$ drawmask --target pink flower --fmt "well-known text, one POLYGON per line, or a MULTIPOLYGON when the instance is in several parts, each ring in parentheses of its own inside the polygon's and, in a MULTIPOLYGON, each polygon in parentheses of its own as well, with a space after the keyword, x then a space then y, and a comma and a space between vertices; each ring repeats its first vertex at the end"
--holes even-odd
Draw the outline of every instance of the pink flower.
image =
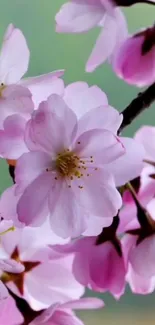
POLYGON ((87 287, 95 291, 102 292, 110 292, 117 300, 124 293, 125 287, 125 282, 126 270, 125 266, 124 259, 121 248, 121 244, 113 232, 111 227, 103 229, 102 234, 97 237, 87 237, 79 239, 65 245, 58 245, 50 248, 52 249, 51 253, 53 256, 53 250, 60 254, 62 256, 70 254, 74 254, 73 268, 73 272, 78 282, 87 287))
POLYGON ((15 232, 8 233, 2 237, 2 243, 0 249, 0 254, 5 257, 3 258, 5 265, 9 267, 9 269, 3 267, 3 271, 1 275, 1 279, 6 286, 18 296, 24 298, 34 310, 38 310, 49 307, 52 304, 58 302, 63 303, 71 299, 78 299, 83 294, 84 290, 83 286, 76 281, 72 273, 72 268, 73 258, 72 256, 56 259, 56 255, 51 258, 50 248, 47 247, 50 244, 61 242, 51 231, 48 224, 47 224, 39 228, 32 228, 26 227, 23 229, 16 228, 15 232), (22 273, 16 274, 12 274, 12 265, 16 263, 17 259, 20 262, 23 268, 22 273), (11 258, 11 262, 7 263, 7 259, 11 258))
POLYGON ((23 323, 24 321, 24 319, 22 315, 19 311, 17 307, 16 306, 15 302, 11 296, 10 295, 7 299, 0 303, 0 324, 10 325, 18 325, 23 323))
POLYGON ((29 56, 29 50, 25 38, 21 31, 10 24, 7 29, 4 38, 0 56, 0 155, 5 158, 16 159, 22 155, 23 153, 28 151, 24 141, 24 133, 26 122, 30 118, 34 108, 33 100, 36 106, 40 101, 45 99, 53 92, 60 94, 62 94, 64 88, 62 79, 57 78, 63 74, 62 70, 37 77, 20 80, 28 68, 29 56))
POLYGON ((56 95, 52 95, 47 101, 42 103, 28 124, 26 140, 30 153, 26 153, 18 160, 16 170, 16 176, 17 192, 23 193, 17 205, 17 211, 20 222, 24 222, 28 225, 40 225, 49 212, 52 229, 58 234, 63 237, 74 236, 80 235, 87 227, 87 220, 94 215, 95 216, 110 218, 116 214, 121 204, 121 199, 120 195, 116 189, 112 174, 103 168, 101 164, 106 165, 120 156, 124 153, 124 147, 118 138, 110 131, 97 128, 91 130, 87 130, 87 124, 82 121, 78 123, 76 116, 72 110, 68 108, 62 98, 56 95), (35 200, 32 198, 35 191, 35 200))
MULTIPOLYGON (((61 98, 57 96, 52 96, 48 101, 41 104, 39 109, 28 123, 25 136, 25 140, 31 153, 22 157, 17 163, 16 176, 17 188, 9 189, 4 192, 0 201, 0 211, 4 219, 10 220, 11 215, 15 223, 18 227, 18 215, 21 215, 20 221, 29 224, 37 224, 42 223, 50 211, 52 228, 59 234, 66 237, 70 236, 75 236, 84 232, 85 235, 96 235, 100 233, 103 227, 110 225, 120 203, 120 197, 116 191, 112 178, 113 176, 117 186, 121 186, 139 174, 143 165, 142 160, 144 156, 144 152, 142 147, 132 139, 124 138, 117 139, 117 131, 122 121, 122 116, 113 107, 109 106, 107 97, 103 91, 96 86, 89 87, 85 82, 79 82, 66 86, 63 98, 65 102, 61 98), (97 176, 97 188, 98 186, 98 175, 104 174, 105 182, 110 181, 107 188, 111 188, 114 195, 110 201, 103 202, 103 196, 100 204, 96 205, 96 200, 100 201, 100 196, 96 197, 92 192, 88 195, 93 196, 93 201, 91 198, 91 209, 88 200, 84 211, 83 195, 82 190, 81 179, 74 176, 74 183, 71 174, 67 183, 64 178, 63 186, 56 178, 57 170, 51 172, 51 166, 60 152, 59 146, 61 145, 64 151, 69 145, 70 150, 83 150, 76 140, 84 132, 84 136, 88 135, 93 142, 92 135, 96 133, 104 134, 105 143, 100 143, 100 147, 104 149, 104 159, 102 168, 95 170, 100 161, 94 165, 91 158, 93 147, 88 154, 88 167, 87 171, 93 168, 93 175, 89 178, 89 172, 85 172, 84 164, 82 162, 82 171, 87 190, 91 180, 93 184, 93 189, 96 181, 94 176, 97 176), (27 197, 27 191, 22 195, 26 188, 37 177, 36 182, 41 181, 41 187, 38 188, 45 190, 41 210, 36 211, 36 215, 32 211, 32 221, 30 212, 26 212, 29 206, 29 211, 34 203, 28 204, 26 210, 23 204, 26 194, 26 200, 31 198, 31 194, 27 197), (68 211, 62 221, 61 215, 64 214, 62 203, 58 203, 56 207, 51 207, 56 201, 51 202, 50 197, 54 195, 52 187, 54 183, 61 187, 64 191, 64 195, 68 195, 69 205, 65 205, 66 211, 68 211), (71 132, 78 125, 76 133, 70 140, 66 139, 58 139, 57 133, 65 132, 68 138, 68 128, 71 132), (39 170, 35 177, 36 167, 36 158, 45 160, 39 170), (108 147, 108 138, 114 141, 116 145, 108 147), (52 142, 43 130, 47 129, 54 141, 52 142), (115 149, 119 148, 120 152, 113 152, 114 157, 110 156, 112 153, 111 149, 115 149), (77 184, 74 188, 70 188, 70 183, 77 184), (89 217, 89 212, 90 208, 94 218, 89 217), (43 187, 42 176, 46 182, 45 187, 43 187), (60 113, 61 115, 60 122, 56 121, 60 113), (31 155, 31 164, 27 162, 31 155), (68 114, 68 120, 67 125, 65 119, 68 114), (51 174, 53 178, 53 184, 50 179, 51 174), (13 202, 8 206, 7 201, 13 202), (114 198, 118 201, 114 204, 114 198), (55 132, 53 127, 53 122, 55 126, 55 132), (49 145, 44 143, 50 141, 49 145), (64 143, 71 140, 71 143, 64 143), (53 137, 55 133, 56 141, 53 137), (81 204, 76 204, 81 200, 81 204), (28 172, 29 177, 25 176, 28 172), (69 199, 73 196, 74 200, 69 199), (71 108, 65 106, 65 103, 71 108), (108 209, 107 203, 110 204, 108 209), (34 178, 31 178, 33 173, 34 178), (39 174, 41 178, 38 179, 39 174)), ((64 199, 61 192, 59 202, 64 199)), ((96 151, 97 159, 101 159, 96 151)), ((38 209, 38 204, 36 201, 36 209, 38 209)), ((41 202, 39 196, 37 196, 40 203, 41 202)), ((57 187, 55 192, 56 196, 57 187)))
MULTIPOLYGON (((125 150, 123 156, 119 157, 108 163, 104 164, 104 169, 109 175, 109 171, 114 176, 117 187, 123 185, 131 179, 139 175, 140 172, 143 165, 142 160, 144 156, 143 148, 132 139, 124 138, 120 138, 119 143, 115 137, 122 121, 122 115, 116 110, 108 104, 108 100, 106 95, 99 87, 95 86, 90 87, 84 82, 77 82, 67 86, 64 90, 63 98, 66 104, 73 110, 77 117, 78 121, 78 128, 76 138, 84 131, 89 131, 95 129, 103 129, 103 131, 108 130, 112 132, 117 144, 121 144, 122 141, 125 150)), ((17 190, 9 188, 2 195, 0 202, 0 211, 3 218, 9 220, 11 216, 14 220, 14 224, 18 227, 19 226, 18 217, 16 210, 16 206, 21 195, 22 191, 17 196, 17 190), (6 202, 10 202, 9 206, 6 202)), ((82 233, 84 230, 84 235, 98 235, 101 231, 103 227, 106 227, 111 224, 113 216, 109 217, 109 215, 105 213, 105 218, 97 215, 92 218, 87 219, 85 229, 82 229, 82 233)), ((36 117, 33 117, 27 128, 25 139, 28 139, 28 147, 30 142, 31 134, 29 134, 29 129, 33 129, 33 125, 36 117)), ((8 152, 12 153, 12 147, 8 146, 8 152)), ((14 119, 16 127, 18 119, 15 120, 13 116, 9 118, 14 119)), ((22 148, 22 146, 16 147, 16 153, 18 148, 22 148)), ((62 117, 62 124, 66 123, 65 122, 62 117)), ((10 125, 10 135, 12 130, 10 125)), ((31 146, 34 145, 31 140, 31 146)), ((34 149, 36 152, 36 143, 34 149)), ((49 211, 45 211, 47 216, 48 212, 49 211)), ((7 149, 6 144, 4 149, 7 149)), ((36 164, 34 169, 36 169, 36 164)), ((15 141, 16 143, 16 136, 15 141)))
MULTIPOLYGON (((33 95, 33 101, 38 103, 38 95, 40 98, 40 91, 42 88, 42 94, 41 101, 47 98, 51 93, 50 87, 52 88, 56 81, 58 88, 57 78, 63 74, 63 70, 53 72, 46 75, 42 75, 38 77, 30 78, 24 80, 20 80, 27 71, 28 67, 30 54, 29 51, 26 40, 22 32, 11 24, 8 27, 4 36, 0 57, 0 85, 1 83, 0 90, 2 96, 3 92, 7 86, 21 83, 23 85, 29 88, 33 95)), ((60 79, 60 84, 64 85, 63 84, 60 79)))
POLYGON ((96 26, 104 27, 98 38, 95 46, 88 60, 86 67, 86 71, 91 72, 110 57, 114 53, 116 49, 124 39, 127 34, 127 27, 125 19, 123 13, 117 8, 115 8, 115 4, 113 1, 93 0, 72 0, 63 5, 59 11, 56 16, 56 28, 57 32, 70 33, 81 33, 87 31, 96 26))
MULTIPOLYGON (((117 186, 122 185, 139 174, 142 167, 142 160, 144 155, 143 148, 133 140, 124 138, 119 139, 116 135, 122 120, 122 116, 113 108, 109 106, 106 95, 96 86, 89 88, 87 84, 83 83, 77 83, 68 86, 65 91, 64 99, 75 110, 77 117, 73 111, 67 107, 62 98, 56 95, 51 96, 47 102, 43 102, 27 124, 25 138, 28 148, 31 152, 24 155, 18 160, 16 171, 16 178, 17 188, 15 191, 15 199, 17 202, 17 212, 20 221, 30 225, 40 225, 49 213, 51 222, 52 229, 59 235, 63 237, 76 236, 86 231, 90 226, 92 216, 97 217, 99 222, 98 233, 100 232, 102 227, 106 226, 111 223, 113 218, 121 204, 120 196, 116 190, 114 180, 114 178, 117 186), (31 191, 36 193, 36 200, 34 201, 31 191), (82 107, 85 108, 86 114, 82 114, 82 107), (64 137, 59 136, 63 131, 64 137), (93 163, 92 155, 96 159, 93 163), (77 97, 77 105, 74 105, 77 97), (65 162, 65 171, 63 166, 65 162), (22 196, 17 198, 18 194, 22 196)), ((3 202, 7 202, 7 193, 5 193, 5 198, 3 202)), ((8 219, 6 211, 2 217, 8 219)), ((90 229, 89 234, 97 235, 96 230, 94 234, 90 229)), ((10 215, 14 216, 15 205, 12 214, 9 209, 10 215)), ((6 210, 3 203, 2 211, 6 210)))
POLYGON ((140 294, 148 294, 153 292, 155 288, 155 273, 153 268, 153 272, 149 272, 152 271, 152 267, 153 263, 152 258, 154 255, 151 256, 149 249, 149 247, 152 247, 152 254, 154 249, 153 243, 154 239, 153 238, 154 236, 149 237, 143 241, 139 244, 136 243, 138 238, 137 236, 129 235, 125 235, 122 241, 122 245, 124 254, 125 257, 126 255, 126 262, 127 272, 126 279, 129 284, 131 289, 133 293, 140 294))
POLYGON ((63 304, 58 303, 54 305, 52 305, 39 316, 29 324, 32 325, 53 325, 51 324, 60 325, 66 325, 70 324, 75 325, 83 325, 83 322, 80 321, 72 311, 72 309, 77 309, 75 310, 84 309, 97 309, 103 307, 104 305, 103 301, 97 298, 81 298, 83 299, 68 301, 67 303, 63 304))
POLYGON ((155 217, 154 208, 155 202, 154 198, 155 192, 155 184, 154 180, 148 177, 145 173, 145 167, 140 180, 136 180, 131 183, 136 192, 136 196, 139 203, 139 205, 136 201, 131 194, 127 190, 124 194, 123 199, 124 206, 122 210, 119 214, 120 220, 120 224, 118 232, 127 232, 122 241, 123 252, 125 257, 127 272, 126 278, 133 292, 141 294, 147 294, 154 291, 155 285, 155 266, 154 253, 155 231, 155 217))
POLYGON ((113 66, 114 70, 119 77, 123 79, 130 84, 133 84, 139 87, 141 87, 149 85, 155 81, 155 67, 154 63, 155 59, 155 27, 149 28, 138 33, 126 39, 122 44, 116 53, 113 59, 113 66))

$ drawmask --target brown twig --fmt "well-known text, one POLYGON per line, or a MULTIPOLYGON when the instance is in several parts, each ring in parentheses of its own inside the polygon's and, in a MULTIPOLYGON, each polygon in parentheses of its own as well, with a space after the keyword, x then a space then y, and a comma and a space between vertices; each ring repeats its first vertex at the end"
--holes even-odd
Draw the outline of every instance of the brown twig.
POLYGON ((119 133, 126 127, 132 123, 132 121, 146 109, 150 107, 151 105, 155 100, 155 83, 152 84, 152 85, 143 92, 139 93, 137 97, 121 112, 123 115, 123 121, 121 127, 120 125, 119 133))

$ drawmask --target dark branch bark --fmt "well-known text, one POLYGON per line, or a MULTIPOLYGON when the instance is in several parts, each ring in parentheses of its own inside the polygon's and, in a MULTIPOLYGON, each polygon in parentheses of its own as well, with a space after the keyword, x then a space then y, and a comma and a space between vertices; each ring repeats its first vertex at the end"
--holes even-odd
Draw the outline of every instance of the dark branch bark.
POLYGON ((123 121, 121 127, 120 125, 119 133, 126 127, 132 123, 132 121, 146 109, 150 107, 151 105, 155 100, 155 83, 152 84, 152 85, 143 92, 139 93, 137 97, 121 112, 123 115, 123 121))
POLYGON ((16 305, 19 310, 23 316, 24 318, 24 323, 23 321, 22 325, 26 325, 30 324, 31 321, 35 319, 35 317, 39 316, 42 312, 42 311, 37 312, 37 311, 32 310, 28 303, 24 299, 17 297, 14 293, 9 290, 9 294, 13 297, 16 303, 16 305))
POLYGON ((15 167, 11 165, 9 165, 9 173, 13 181, 14 184, 15 182, 15 167))

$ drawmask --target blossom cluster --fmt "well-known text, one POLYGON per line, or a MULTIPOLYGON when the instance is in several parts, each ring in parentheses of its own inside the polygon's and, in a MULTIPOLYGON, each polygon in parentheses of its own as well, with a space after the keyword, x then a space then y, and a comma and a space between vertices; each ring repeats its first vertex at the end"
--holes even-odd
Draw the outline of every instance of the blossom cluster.
MULTIPOLYGON (((30 53, 26 40, 21 30, 10 24, 5 33, 0 54, 0 158, 8 163, 14 184, 3 192, 0 199, 0 325, 43 325, 83 325, 72 310, 102 308, 104 304, 103 300, 96 298, 88 298, 84 296, 86 288, 99 293, 109 292, 115 299, 119 299, 124 293, 128 283, 133 293, 147 294, 155 290, 155 259, 154 255, 155 231, 155 127, 143 126, 136 134, 134 138, 127 138, 120 134, 124 116, 111 106, 104 91, 95 85, 90 86, 85 82, 79 81, 66 85, 63 79, 64 70, 60 70, 29 78, 22 78, 28 69, 30 53)), ((86 66, 86 70, 90 72, 107 59, 111 64, 116 74, 127 82, 140 87, 155 82, 155 26, 151 27, 132 36, 128 35, 127 23, 119 6, 126 5, 124 1, 96 0, 73 0, 64 4, 56 16, 56 32, 75 33, 85 32, 96 26, 100 26, 102 30, 86 66)))
POLYGON ((123 79, 130 84, 132 84, 141 87, 145 86, 154 82, 155 78, 155 46, 154 48, 155 40, 155 28, 154 24, 148 28, 144 28, 139 31, 136 31, 134 35, 129 34, 126 20, 124 15, 119 6, 130 6, 137 2, 155 3, 154 0, 150 1, 144 0, 145 1, 133 0, 71 0, 64 4, 56 16, 56 27, 57 32, 70 33, 83 33, 97 26, 101 28, 101 32, 98 38, 86 65, 86 72, 93 72, 96 68, 107 60, 111 64, 113 69, 117 76, 123 79))

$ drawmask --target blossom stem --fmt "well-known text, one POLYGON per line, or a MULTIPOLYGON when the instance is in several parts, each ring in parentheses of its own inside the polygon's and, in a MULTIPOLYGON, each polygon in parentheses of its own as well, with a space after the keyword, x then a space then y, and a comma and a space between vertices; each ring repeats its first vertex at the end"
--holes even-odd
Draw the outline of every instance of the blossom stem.
POLYGON ((119 6, 128 7, 133 5, 137 3, 144 3, 148 4, 155 5, 155 2, 152 0, 153 1, 149 0, 115 0, 115 3, 119 6))
POLYGON ((146 109, 150 107, 153 102, 155 101, 155 83, 154 83, 143 92, 139 93, 137 97, 121 112, 123 115, 123 121, 121 127, 120 125, 119 133, 126 127, 132 123, 132 121, 146 109))
POLYGON ((101 233, 97 238, 96 245, 100 245, 108 241, 110 241, 114 246, 119 256, 122 256, 122 252, 120 242, 118 238, 116 233, 119 225, 119 217, 118 215, 114 217, 113 220, 112 224, 108 227, 103 228, 102 232, 101 233))
POLYGON ((9 165, 9 173, 13 181, 14 184, 15 182, 15 166, 9 165))
POLYGON ((28 303, 23 299, 18 297, 13 293, 9 290, 9 293, 13 298, 16 302, 16 304, 18 308, 22 314, 24 318, 24 323, 23 321, 22 325, 27 325, 38 316, 40 315, 42 311, 36 311, 32 310, 28 303))

